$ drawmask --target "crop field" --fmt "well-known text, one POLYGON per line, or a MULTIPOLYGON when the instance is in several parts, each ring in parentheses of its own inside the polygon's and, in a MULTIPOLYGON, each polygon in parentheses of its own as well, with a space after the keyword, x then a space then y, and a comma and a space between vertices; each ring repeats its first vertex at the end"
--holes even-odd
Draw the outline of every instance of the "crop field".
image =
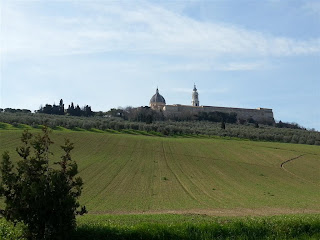
MULTIPOLYGON (((161 137, 125 134, 97 133, 85 131, 71 131, 62 129, 53 131, 51 137, 55 143, 52 147, 53 161, 57 160, 62 152, 58 147, 63 144, 64 138, 68 138, 76 144, 72 156, 78 163, 80 175, 84 181, 84 189, 80 200, 87 208, 90 214, 130 214, 185 213, 206 214, 220 216, 268 215, 298 213, 320 213, 320 147, 316 146, 251 141, 214 138, 161 137)), ((15 148, 20 145, 20 137, 23 130, 0 130, 0 151, 9 150, 11 156, 14 161, 18 159, 15 148)), ((30 130, 35 133, 40 130, 30 130)))

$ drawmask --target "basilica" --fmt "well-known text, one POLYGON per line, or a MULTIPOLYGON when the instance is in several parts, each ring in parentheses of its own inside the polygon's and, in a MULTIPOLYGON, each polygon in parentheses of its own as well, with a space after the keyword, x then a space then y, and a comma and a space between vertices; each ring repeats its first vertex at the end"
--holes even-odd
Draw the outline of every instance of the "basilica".
POLYGON ((159 92, 158 87, 155 93, 150 100, 150 106, 153 110, 162 111, 165 117, 181 117, 187 115, 196 115, 201 112, 215 112, 232 113, 236 113, 238 121, 247 121, 251 119, 257 122, 261 123, 272 124, 275 122, 272 109, 264 108, 249 109, 243 108, 222 107, 212 106, 200 106, 199 99, 199 94, 197 89, 195 84, 191 96, 192 96, 191 105, 183 105, 179 104, 167 105, 165 99, 159 92))

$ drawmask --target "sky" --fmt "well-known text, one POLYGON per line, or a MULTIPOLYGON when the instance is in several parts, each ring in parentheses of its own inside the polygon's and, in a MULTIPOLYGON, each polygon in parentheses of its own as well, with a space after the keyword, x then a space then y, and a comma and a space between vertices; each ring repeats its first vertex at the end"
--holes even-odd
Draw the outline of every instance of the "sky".
POLYGON ((57 103, 62 98, 66 106, 72 102, 81 106, 90 105, 94 111, 106 111, 112 108, 131 106, 147 106, 157 87, 166 100, 167 104, 181 104, 190 105, 193 86, 195 82, 199 93, 200 105, 249 108, 272 108, 276 121, 295 122, 307 128, 320 129, 320 0, 314 0, 225 0, 200 1, 195 0, 133 1, 60 1, 0 0, 0 107, 22 108, 37 110, 41 105, 57 103))

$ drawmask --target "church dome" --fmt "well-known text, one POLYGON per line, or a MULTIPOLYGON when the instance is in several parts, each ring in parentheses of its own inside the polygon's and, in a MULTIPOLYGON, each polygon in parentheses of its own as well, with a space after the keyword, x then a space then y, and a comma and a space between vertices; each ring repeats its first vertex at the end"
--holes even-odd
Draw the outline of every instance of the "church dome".
POLYGON ((157 87, 156 94, 154 94, 150 100, 150 104, 159 103, 167 104, 166 103, 166 102, 163 96, 159 94, 158 88, 157 87))

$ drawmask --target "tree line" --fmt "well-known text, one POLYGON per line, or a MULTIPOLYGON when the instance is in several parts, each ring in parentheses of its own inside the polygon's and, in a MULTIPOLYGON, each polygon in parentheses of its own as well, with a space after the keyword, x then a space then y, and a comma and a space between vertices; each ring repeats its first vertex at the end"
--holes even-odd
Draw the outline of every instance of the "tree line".
POLYGON ((31 110, 27 109, 19 109, 7 108, 3 108, 5 109, 0 108, 0 113, 31 113, 31 110))
MULTIPOLYGON (((237 118, 237 112, 226 113, 217 111, 211 112, 202 112, 195 114, 189 113, 185 113, 178 116, 167 116, 165 117, 162 111, 156 111, 147 106, 143 106, 135 108, 131 107, 121 108, 113 108, 106 112, 98 111, 100 112, 93 112, 90 105, 86 105, 82 108, 78 105, 75 106, 73 102, 65 109, 63 101, 61 98, 59 105, 53 104, 54 105, 47 104, 43 107, 42 105, 39 110, 35 111, 37 113, 56 115, 62 115, 90 117, 94 116, 107 117, 114 117, 136 122, 144 122, 148 124, 158 121, 164 121, 168 120, 175 121, 199 121, 220 122, 223 129, 225 128, 225 123, 240 124, 254 124, 256 128, 259 128, 259 123, 270 125, 269 123, 258 122, 251 118, 245 120, 237 118)), ((288 123, 280 121, 278 123, 274 123, 273 126, 279 128, 301 129, 305 130, 307 129, 296 123, 288 123)), ((31 111, 27 109, 15 109, 9 108, 1 109, 0 107, 0 113, 31 113, 31 111)))
POLYGON ((64 108, 64 104, 62 98, 59 103, 59 105, 53 104, 54 105, 47 104, 43 107, 41 106, 39 110, 35 111, 38 113, 41 113, 55 115, 63 115, 80 116, 90 117, 94 115, 94 113, 91 109, 91 106, 87 105, 81 108, 80 107, 79 105, 75 105, 77 106, 75 107, 73 102, 69 105, 67 109, 64 108))
POLYGON ((234 137, 262 141, 268 141, 305 144, 314 145, 320 145, 320 132, 310 130, 290 128, 281 128, 260 124, 257 128, 256 124, 250 123, 241 124, 225 123, 223 129, 220 122, 200 121, 155 121, 151 123, 147 123, 143 121, 133 121, 125 120, 120 117, 83 117, 60 115, 34 114, 8 113, 2 113, 0 116, 0 122, 12 124, 14 126, 19 127, 19 124, 26 124, 36 128, 40 125, 46 125, 51 128, 62 127, 69 129, 75 129, 79 128, 87 130, 94 129, 98 129, 104 131, 109 129, 117 131, 122 131, 130 129, 147 132, 156 132, 163 136, 188 135, 200 135, 230 137, 234 137))

